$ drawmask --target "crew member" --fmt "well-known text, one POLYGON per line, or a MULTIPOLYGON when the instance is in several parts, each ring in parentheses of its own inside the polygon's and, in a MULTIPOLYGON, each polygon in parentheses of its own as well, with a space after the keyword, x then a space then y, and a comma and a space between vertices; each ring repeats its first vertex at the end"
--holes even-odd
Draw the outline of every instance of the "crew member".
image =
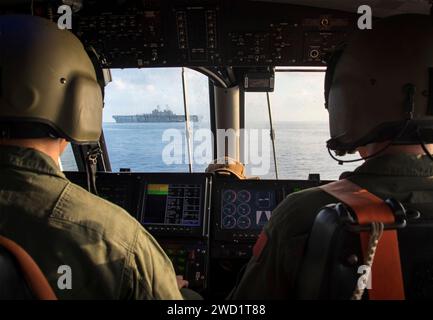
POLYGON ((176 279, 172 263, 152 236, 133 218, 121 208, 90 193, 69 181, 59 169, 59 158, 69 142, 82 143, 98 142, 101 134, 103 98, 94 67, 81 42, 69 31, 59 30, 55 24, 43 18, 17 15, 0 17, 0 234, 16 242, 30 254, 48 279, 58 298, 63 299, 183 299, 179 287, 185 286, 185 281, 176 279))
MULTIPOLYGON (((359 30, 349 39, 345 46, 336 51, 328 66, 325 82, 326 106, 329 112, 331 138, 327 143, 328 148, 340 156, 357 151, 365 162, 353 172, 343 174, 341 178, 345 178, 382 199, 393 198, 426 214, 433 212, 433 166, 431 154, 433 150, 431 133, 433 128, 433 25, 431 17, 420 15, 401 15, 377 21, 372 30, 359 30)), ((247 267, 242 279, 230 295, 234 299, 274 299, 297 298, 297 281, 306 245, 315 217, 322 207, 340 201, 318 187, 289 195, 275 210, 254 248, 254 255, 247 267)))

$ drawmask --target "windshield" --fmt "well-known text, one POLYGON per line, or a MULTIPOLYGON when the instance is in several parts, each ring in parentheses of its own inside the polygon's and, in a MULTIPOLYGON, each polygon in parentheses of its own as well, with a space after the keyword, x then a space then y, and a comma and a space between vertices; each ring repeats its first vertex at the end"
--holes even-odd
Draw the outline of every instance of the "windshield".
MULTIPOLYGON (((103 127, 113 172, 127 167, 133 171, 154 172, 189 172, 188 146, 186 136, 185 112, 183 103, 182 74, 182 68, 158 68, 152 69, 112 70, 113 82, 108 85, 106 90, 103 127)), ((196 152, 195 138, 200 130, 210 130, 209 103, 209 89, 208 78, 192 70, 185 70, 187 101, 190 116, 191 140, 193 171, 204 171, 208 162, 212 160, 212 144, 209 140, 209 153, 204 155, 196 152)))
MULTIPOLYGON (((324 106, 323 86, 325 72, 294 72, 286 70, 276 71, 275 90, 270 96, 272 115, 274 124, 276 156, 279 174, 279 178, 286 179, 307 179, 309 174, 320 174, 323 180, 337 180, 343 171, 352 171, 359 163, 346 164, 341 166, 329 156, 326 146, 326 141, 330 138, 328 119, 328 114, 324 106)), ((275 173, 270 134, 270 125, 266 93, 245 93, 245 124, 247 131, 253 129, 259 129, 261 140, 257 142, 259 152, 264 154, 260 170, 253 164, 247 166, 247 174, 258 176, 262 178, 275 178, 275 173)), ((347 159, 354 159, 355 155, 347 159)))
MULTIPOLYGON (((156 68, 144 69, 112 70, 113 82, 106 86, 103 128, 113 172, 126 169, 137 172, 189 172, 189 150, 191 150, 192 168, 193 172, 203 172, 213 159, 213 139, 210 129, 209 86, 207 77, 195 71, 186 69, 185 73, 187 101, 191 131, 190 148, 188 148, 183 97, 181 68, 156 68)), ((280 179, 307 179, 310 174, 320 174, 323 180, 337 180, 343 171, 352 171, 360 163, 352 163, 341 166, 330 157, 326 148, 326 142, 329 138, 328 114, 324 106, 323 86, 324 80, 324 72, 295 72, 283 68, 276 72, 275 91, 269 94, 275 135, 275 151, 280 179)), ((247 176, 257 176, 263 179, 275 179, 275 170, 266 93, 249 93, 245 93, 245 131, 248 136, 247 156, 241 159, 245 164, 247 176), (258 154, 258 159, 251 159, 252 152, 258 154)), ((77 170, 70 147, 61 158, 64 170, 77 170)), ((355 159, 355 155, 346 159, 355 159)))

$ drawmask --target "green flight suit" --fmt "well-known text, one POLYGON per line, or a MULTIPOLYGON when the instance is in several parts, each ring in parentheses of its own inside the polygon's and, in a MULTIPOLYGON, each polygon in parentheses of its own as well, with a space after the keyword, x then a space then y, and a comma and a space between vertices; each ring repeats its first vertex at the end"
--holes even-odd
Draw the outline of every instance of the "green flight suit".
POLYGON ((172 263, 155 240, 137 221, 121 208, 90 193, 69 181, 49 156, 32 149, 0 146, 0 234, 13 240, 23 247, 34 259, 48 279, 58 298, 63 299, 183 299, 177 284, 172 263), (72 289, 67 288, 68 281, 64 276, 70 275, 72 289), (64 265, 70 267, 71 274, 60 267, 64 265))
MULTIPOLYGON (((319 188, 313 188, 289 195, 274 211, 269 223, 265 226, 264 231, 268 239, 260 255, 251 259, 240 282, 232 292, 229 299, 278 299, 297 298, 296 291, 297 278, 308 237, 317 214, 321 208, 328 204, 340 202, 319 188)), ((367 161, 352 173, 346 173, 342 176, 373 193, 383 199, 394 198, 419 210, 425 216, 433 214, 433 162, 425 156, 407 155, 384 155, 367 161)))

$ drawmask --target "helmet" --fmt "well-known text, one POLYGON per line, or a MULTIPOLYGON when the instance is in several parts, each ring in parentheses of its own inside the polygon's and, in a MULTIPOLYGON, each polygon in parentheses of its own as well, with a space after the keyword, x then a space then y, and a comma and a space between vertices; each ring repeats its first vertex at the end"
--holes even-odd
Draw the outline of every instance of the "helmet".
POLYGON ((360 30, 354 33, 347 43, 336 51, 329 62, 325 82, 325 94, 326 106, 329 112, 331 139, 327 142, 328 148, 335 151, 339 155, 354 151, 358 147, 374 142, 390 141, 394 144, 416 144, 420 142, 420 133, 424 142, 433 142, 433 22, 431 16, 419 15, 399 15, 378 21, 373 26, 373 30, 360 30))
POLYGON ((69 141, 77 143, 89 143, 98 141, 101 134, 103 100, 101 88, 97 81, 94 67, 81 42, 71 32, 59 29, 56 24, 43 18, 24 15, 2 15, 0 19, 0 137, 7 138, 37 138, 45 136, 62 137, 69 141))

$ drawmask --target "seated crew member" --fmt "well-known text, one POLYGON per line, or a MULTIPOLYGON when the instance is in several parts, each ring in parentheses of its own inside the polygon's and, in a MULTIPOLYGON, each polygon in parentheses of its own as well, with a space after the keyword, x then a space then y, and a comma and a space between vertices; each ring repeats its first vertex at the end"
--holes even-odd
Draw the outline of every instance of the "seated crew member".
POLYGON ((55 24, 41 17, 18 16, 0 16, 0 234, 16 242, 30 254, 48 279, 58 298, 63 299, 182 299, 179 287, 185 286, 185 282, 177 279, 171 262, 153 237, 134 219, 120 207, 95 196, 67 180, 59 168, 58 160, 69 141, 84 143, 98 141, 101 134, 103 97, 92 63, 79 40, 71 32, 59 30, 55 24), (69 266, 70 273, 65 272, 61 266, 69 266))
MULTIPOLYGON (((431 92, 433 77, 431 70, 433 66, 433 26, 431 17, 419 15, 403 15, 385 19, 374 24, 373 30, 357 31, 340 52, 335 53, 329 64, 325 81, 325 93, 329 114, 331 138, 328 142, 328 147, 339 155, 356 151, 367 161, 351 173, 344 173, 341 178, 345 178, 383 199, 392 198, 428 213, 433 211, 433 162, 427 154, 433 152, 432 141, 422 137, 424 130, 433 127, 433 92, 431 92)), ((275 210, 254 248, 254 254, 245 271, 242 278, 230 295, 230 299, 278 299, 297 298, 297 281, 304 252, 313 223, 321 207, 340 201, 317 187, 290 195, 275 210)))

